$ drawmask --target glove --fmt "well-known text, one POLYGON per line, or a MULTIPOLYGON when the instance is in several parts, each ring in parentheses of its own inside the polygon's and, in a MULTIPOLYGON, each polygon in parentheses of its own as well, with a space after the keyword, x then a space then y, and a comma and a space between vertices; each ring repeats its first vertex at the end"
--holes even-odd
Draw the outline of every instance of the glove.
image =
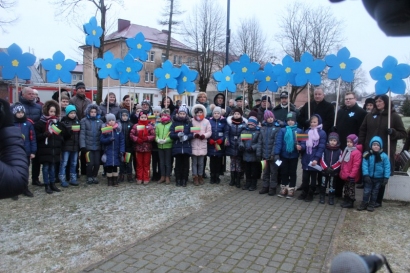
POLYGON ((46 131, 44 134, 45 137, 48 137, 52 135, 53 134, 49 131, 46 131))
POLYGON ((271 157, 267 160, 274 161, 275 161, 275 156, 274 155, 270 156, 271 157))
POLYGON ((230 146, 230 144, 229 140, 226 140, 225 145, 226 146, 230 146))
POLYGON ((242 144, 241 143, 238 147, 239 152, 240 151, 244 151, 245 149, 244 145, 242 144))
POLYGON ((392 135, 394 133, 394 129, 392 128, 388 128, 387 130, 387 134, 390 135, 392 135))
POLYGON ((143 142, 142 138, 138 137, 136 142, 138 143, 136 144, 142 144, 144 141, 143 142))
POLYGON ((195 132, 194 137, 198 139, 199 137, 200 139, 200 136, 197 132, 196 134, 195 132))
POLYGON ((84 147, 82 148, 81 149, 81 153, 84 154, 87 152, 87 151, 85 147, 84 147))
POLYGON ((348 177, 348 181, 351 183, 355 183, 355 179, 350 177, 348 177))
POLYGON ((330 167, 328 167, 325 169, 325 173, 327 174, 331 174, 333 171, 334 170, 330 167))
POLYGON ((388 179, 386 178, 384 178, 382 184, 382 186, 386 186, 388 182, 388 179))
POLYGON ((366 176, 363 177, 364 183, 366 184, 370 184, 371 182, 371 181, 370 177, 366 175, 366 176))
POLYGON ((214 145, 215 143, 216 142, 212 139, 210 139, 209 142, 210 145, 214 145))
POLYGON ((223 139, 219 139, 215 142, 219 145, 221 145, 223 141, 221 140, 223 139))
POLYGON ((202 140, 206 139, 205 138, 205 135, 200 135, 199 139, 200 138, 202 140))
POLYGON ((165 140, 163 139, 158 139, 157 142, 159 144, 164 144, 165 142, 165 140))
POLYGON ((180 132, 176 135, 179 137, 180 137, 184 136, 184 132, 180 132))
POLYGON ((246 148, 246 151, 250 152, 254 151, 253 150, 252 146, 250 146, 246 148))
POLYGON ((336 126, 332 126, 331 131, 332 132, 337 132, 337 130, 336 126))
POLYGON ((115 140, 114 136, 113 138, 112 136, 110 139, 111 142, 115 140))
POLYGON ((142 136, 141 138, 143 142, 146 142, 148 139, 148 137, 146 136, 142 136))
POLYGON ((14 118, 10 109, 10 105, 7 101, 0 99, 0 129, 6 127, 13 127, 14 125, 14 118))
POLYGON ((185 134, 182 138, 181 142, 185 142, 188 138, 187 134, 186 136, 185 134))
POLYGON ((279 155, 275 155, 274 158, 275 163, 277 160, 280 160, 280 156, 279 155))

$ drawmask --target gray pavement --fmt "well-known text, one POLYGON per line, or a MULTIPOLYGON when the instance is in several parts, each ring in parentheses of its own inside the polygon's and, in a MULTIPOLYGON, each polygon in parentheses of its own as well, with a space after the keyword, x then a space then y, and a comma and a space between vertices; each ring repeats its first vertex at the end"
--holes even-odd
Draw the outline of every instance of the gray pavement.
MULTIPOLYGON (((183 219, 146 239, 120 250, 99 263, 89 266, 83 272, 191 272, 317 272, 328 272, 328 266, 333 254, 332 242, 344 218, 345 212, 340 206, 340 201, 336 199, 336 204, 332 206, 319 204, 317 195, 313 202, 298 201, 297 198, 291 199, 280 198, 276 196, 260 195, 257 191, 251 192, 235 188, 235 189, 215 202, 206 206, 202 210, 183 219)), ((296 197, 301 193, 297 191, 296 197)))

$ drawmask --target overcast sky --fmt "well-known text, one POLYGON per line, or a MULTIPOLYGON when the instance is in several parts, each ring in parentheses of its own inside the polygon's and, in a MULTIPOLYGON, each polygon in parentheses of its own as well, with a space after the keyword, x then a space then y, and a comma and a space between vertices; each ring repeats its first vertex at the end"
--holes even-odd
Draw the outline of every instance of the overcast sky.
MULTIPOLYGON (((60 49, 67 57, 79 62, 83 62, 78 47, 84 43, 85 35, 82 30, 72 23, 68 23, 64 18, 56 18, 55 14, 57 7, 51 4, 51 0, 17 0, 18 4, 13 13, 19 17, 18 21, 13 25, 6 28, 7 33, 0 33, 0 47, 6 48, 13 43, 18 44, 25 52, 31 50, 37 58, 51 58, 54 53, 60 49)), ((360 0, 350 0, 337 4, 332 4, 327 0, 308 0, 313 5, 330 6, 336 17, 345 21, 344 35, 347 41, 341 46, 346 46, 350 51, 352 56, 359 58, 363 62, 361 67, 367 72, 375 66, 380 66, 385 57, 389 55, 396 57, 399 62, 410 62, 410 38, 402 38, 388 37, 378 28, 377 24, 365 10, 360 0)), ((231 18, 230 23, 233 34, 241 19, 249 18, 255 15, 259 20, 262 28, 273 46, 278 57, 283 57, 283 53, 274 39, 277 29, 277 18, 286 11, 284 7, 295 0, 231 0, 231 18)), ((165 0, 124 0, 124 8, 114 4, 111 11, 111 23, 118 18, 129 20, 133 23, 153 27, 159 29, 163 28, 156 22, 160 17, 165 0)), ((88 22, 89 18, 95 15, 95 10, 91 4, 87 8, 78 10, 79 18, 79 26, 88 22)), ((200 0, 179 0, 181 8, 187 12, 179 18, 184 18, 200 0)), ((222 9, 226 12, 227 0, 217 0, 222 9)), ((369 77, 369 84, 366 91, 373 91, 374 83, 369 77)), ((0 10, 0 16, 4 17, 5 11, 0 10)))

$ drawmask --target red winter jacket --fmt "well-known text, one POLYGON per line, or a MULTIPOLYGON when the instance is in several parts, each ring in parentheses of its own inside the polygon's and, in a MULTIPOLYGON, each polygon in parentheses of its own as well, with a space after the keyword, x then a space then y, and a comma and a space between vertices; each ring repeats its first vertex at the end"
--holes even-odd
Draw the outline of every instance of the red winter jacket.
POLYGON ((361 174, 362 151, 362 145, 359 144, 355 147, 358 149, 351 152, 349 162, 345 162, 342 157, 340 175, 339 173, 340 178, 344 180, 348 180, 350 178, 354 178, 356 184, 360 180, 361 174))

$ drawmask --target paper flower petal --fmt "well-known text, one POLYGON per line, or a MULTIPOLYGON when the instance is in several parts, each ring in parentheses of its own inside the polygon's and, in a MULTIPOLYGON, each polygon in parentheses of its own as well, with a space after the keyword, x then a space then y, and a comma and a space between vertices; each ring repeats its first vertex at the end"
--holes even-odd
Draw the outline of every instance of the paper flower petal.
POLYGON ((23 55, 21 48, 16 44, 14 43, 7 48, 7 52, 0 52, 0 65, 3 66, 2 75, 3 79, 8 80, 15 78, 15 77, 26 80, 31 80, 31 72, 28 67, 34 65, 36 58, 33 54, 29 53, 24 53, 23 55))
POLYGON ((255 75, 260 66, 257 62, 252 62, 251 64, 249 56, 246 54, 244 54, 240 56, 239 61, 233 62, 230 65, 231 68, 234 74, 234 81, 236 84, 244 82, 244 81, 251 84, 254 83, 255 75))
POLYGON ((213 74, 214 79, 218 82, 217 86, 217 90, 221 92, 221 91, 225 91, 227 90, 232 93, 236 91, 236 85, 234 82, 234 74, 232 73, 231 66, 227 65, 223 67, 222 71, 218 71, 213 74))
POLYGON ((93 46, 99 48, 100 46, 100 38, 103 33, 102 27, 98 26, 97 21, 95 17, 91 17, 89 21, 89 23, 83 25, 83 29, 86 34, 87 34, 86 39, 86 45, 93 46))
POLYGON ((195 81, 199 73, 195 70, 190 70, 188 66, 184 65, 182 65, 180 69, 180 74, 177 79, 177 90, 180 95, 186 91, 189 92, 194 92, 196 88, 194 81, 195 81))
POLYGON ((157 84, 157 88, 161 89, 166 87, 174 89, 178 88, 177 87, 177 82, 176 78, 180 75, 181 71, 179 68, 174 68, 172 63, 168 60, 162 64, 162 68, 156 68, 154 71, 155 76, 158 78, 157 84))
POLYGON ((152 44, 148 42, 145 41, 145 39, 144 35, 140 32, 139 31, 134 38, 130 38, 126 40, 127 45, 130 49, 128 53, 142 61, 146 61, 148 59, 148 55, 147 51, 148 51, 152 48, 152 44))
POLYGON ((53 59, 47 59, 42 61, 43 68, 47 71, 47 81, 51 82, 55 82, 59 80, 65 83, 71 83, 71 72, 76 68, 76 62, 70 59, 65 59, 65 55, 60 51, 58 51, 53 54, 53 59))

